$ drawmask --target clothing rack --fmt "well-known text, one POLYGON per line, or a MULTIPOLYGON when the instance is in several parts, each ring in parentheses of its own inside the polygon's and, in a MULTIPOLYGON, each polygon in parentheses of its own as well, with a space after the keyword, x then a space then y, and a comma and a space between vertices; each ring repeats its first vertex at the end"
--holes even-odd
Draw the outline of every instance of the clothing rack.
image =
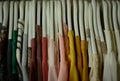
POLYGON ((0 81, 120 81, 119 75, 120 75, 120 0, 0 0, 0 81))

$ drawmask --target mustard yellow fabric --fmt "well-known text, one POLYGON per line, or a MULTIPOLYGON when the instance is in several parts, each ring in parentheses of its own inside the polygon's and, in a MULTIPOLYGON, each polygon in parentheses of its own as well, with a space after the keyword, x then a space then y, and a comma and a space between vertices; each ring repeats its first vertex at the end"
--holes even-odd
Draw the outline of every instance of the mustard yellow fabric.
POLYGON ((75 40, 76 48, 77 60, 77 67, 79 75, 79 81, 82 81, 82 72, 83 74, 82 70, 83 72, 82 61, 81 48, 81 46, 80 42, 81 44, 80 37, 81 36, 75 36, 75 40))
POLYGON ((81 49, 83 61, 83 68, 82 81, 89 81, 88 70, 88 64, 87 51, 88 46, 87 41, 83 40, 81 40, 81 49))
POLYGON ((78 79, 78 75, 76 65, 76 59, 75 61, 76 57, 75 59, 75 53, 74 40, 74 34, 72 30, 69 30, 68 33, 69 42, 70 52, 68 56, 69 66, 69 71, 70 69, 69 74, 69 81, 80 81, 78 79))

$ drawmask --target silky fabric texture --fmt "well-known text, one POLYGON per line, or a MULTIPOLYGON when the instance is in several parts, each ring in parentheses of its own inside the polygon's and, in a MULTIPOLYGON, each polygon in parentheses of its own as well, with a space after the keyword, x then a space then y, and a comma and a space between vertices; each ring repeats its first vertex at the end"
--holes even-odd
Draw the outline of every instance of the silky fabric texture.
POLYGON ((58 81, 68 81, 68 65, 66 64, 68 64, 65 58, 65 52, 64 41, 63 36, 59 34, 59 39, 60 53, 60 69, 58 79, 58 81))
POLYGON ((7 67, 8 77, 8 81, 13 81, 12 72, 12 39, 8 39, 8 43, 7 52, 7 67))
POLYGON ((7 34, 7 28, 6 27, 2 27, 1 29, 0 36, 0 81, 6 81, 7 77, 6 79, 7 75, 7 64, 6 66, 7 62, 7 50, 6 52, 7 44, 7 37, 8 39, 7 34))
POLYGON ((36 26, 35 28, 36 32, 37 46, 37 79, 38 81, 42 81, 42 43, 41 45, 42 41, 41 42, 42 38, 42 30, 40 26, 36 26))
POLYGON ((78 79, 78 75, 76 63, 76 58, 75 60, 76 56, 75 58, 75 52, 74 39, 74 34, 72 30, 70 30, 68 31, 69 43, 70 51, 68 59, 69 61, 69 70, 70 68, 69 75, 69 81, 80 81, 78 79))
POLYGON ((81 64, 83 64, 81 50, 81 46, 80 42, 81 44, 80 37, 81 36, 75 36, 75 40, 76 48, 77 60, 77 66, 79 78, 80 81, 82 81, 83 68, 83 65, 81 64))
POLYGON ((13 30, 12 35, 12 73, 15 74, 17 73, 17 65, 16 54, 17 42, 17 30, 13 30))
POLYGON ((48 54, 47 56, 48 53, 47 51, 48 49, 47 45, 48 47, 47 42, 47 37, 42 37, 42 71, 43 77, 43 81, 48 81, 48 62, 47 58, 48 60, 48 54))
POLYGON ((88 55, 87 54, 88 44, 86 40, 81 40, 81 49, 83 61, 83 70, 82 77, 82 81, 89 81, 88 68, 88 55))
POLYGON ((36 39, 34 38, 33 37, 31 41, 32 45, 32 53, 30 61, 30 78, 29 76, 30 79, 28 80, 33 81, 37 81, 37 66, 36 62, 37 64, 36 59, 36 39))
POLYGON ((57 74, 55 66, 55 62, 53 61, 55 61, 54 56, 55 58, 55 48, 54 41, 51 39, 49 39, 48 44, 48 81, 57 81, 57 74))
POLYGON ((23 37, 23 42, 22 55, 22 69, 23 77, 23 81, 29 81, 28 76, 27 63, 27 57, 28 59, 27 50, 28 41, 27 43, 28 39, 28 35, 26 34, 24 34, 23 37))

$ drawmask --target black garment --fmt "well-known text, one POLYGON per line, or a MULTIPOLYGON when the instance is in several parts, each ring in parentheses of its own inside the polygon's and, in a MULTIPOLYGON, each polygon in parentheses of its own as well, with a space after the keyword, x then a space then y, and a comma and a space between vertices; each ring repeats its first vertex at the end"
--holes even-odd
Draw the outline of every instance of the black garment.
POLYGON ((7 28, 6 27, 2 27, 0 33, 0 81, 6 81, 7 79, 7 49, 6 51, 7 47, 7 38, 8 38, 7 34, 8 36, 7 32, 7 28))

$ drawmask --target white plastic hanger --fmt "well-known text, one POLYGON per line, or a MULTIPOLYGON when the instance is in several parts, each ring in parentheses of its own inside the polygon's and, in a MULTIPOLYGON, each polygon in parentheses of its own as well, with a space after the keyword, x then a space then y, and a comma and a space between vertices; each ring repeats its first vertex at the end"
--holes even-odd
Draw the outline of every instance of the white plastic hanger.
POLYGON ((112 15, 113 17, 113 22, 114 30, 118 30, 117 17, 117 13, 116 15, 117 11, 117 5, 115 1, 112 1, 113 7, 112 15))
POLYGON ((70 0, 67 0, 67 16, 68 26, 68 30, 72 30, 72 26, 71 15, 71 7, 70 0))
POLYGON ((88 42, 88 54, 89 62, 88 60, 89 64, 89 67, 93 66, 92 65, 92 53, 93 55, 92 50, 91 41, 90 37, 87 36, 90 35, 89 24, 89 19, 88 21, 89 17, 88 19, 89 15, 88 17, 89 4, 88 1, 84 1, 84 17, 85 27, 86 35, 86 39, 88 42))
POLYGON ((35 26, 36 22, 35 24, 36 20, 35 21, 36 17, 35 19, 36 12, 36 0, 33 0, 32 3, 31 7, 32 6, 31 10, 32 8, 32 13, 31 11, 32 15, 31 18, 32 16, 32 33, 31 31, 32 35, 31 33, 33 39, 34 37, 35 39, 35 26))
POLYGON ((26 35, 28 35, 28 31, 29 27, 28 29, 29 25, 29 3, 30 2, 26 1, 25 14, 25 20, 24 33, 26 35))
POLYGON ((29 28, 28 33, 28 47, 31 47, 31 43, 32 35, 31 36, 32 28, 32 20, 31 22, 32 18, 32 12, 31 14, 32 10, 32 6, 31 8, 32 2, 29 2, 29 26, 28 30, 29 28))
POLYGON ((117 13, 118 17, 117 15, 119 26, 119 31, 120 29, 120 2, 118 1, 117 0, 118 8, 117 13))
POLYGON ((46 2, 44 1, 42 1, 42 27, 43 33, 42 31, 42 36, 45 37, 47 36, 46 29, 47 31, 46 26, 46 2))
POLYGON ((112 12, 113 16, 113 23, 115 34, 117 46, 118 56, 119 65, 120 63, 120 34, 117 21, 117 13, 116 15, 117 11, 117 4, 113 1, 112 0, 113 8, 113 12, 112 10, 113 14, 112 12))
POLYGON ((62 15, 60 14, 62 14, 61 10, 61 6, 60 1, 56 2, 58 3, 58 24, 59 30, 59 34, 63 35, 62 26, 62 17, 61 19, 62 15))
POLYGON ((8 1, 4 1, 3 8, 4 17, 3 18, 3 22, 2 26, 5 27, 7 27, 8 21, 8 15, 9 3, 8 1))
POLYGON ((99 40, 99 36, 97 24, 97 5, 96 0, 92 0, 92 4, 93 12, 93 18, 94 26, 93 24, 95 34, 95 38, 98 40, 99 40))
POLYGON ((10 14, 9 18, 10 16, 9 21, 9 32, 8 36, 9 34, 8 39, 12 39, 12 34, 13 22, 13 15, 14 11, 13 13, 14 7, 14 2, 12 0, 10 3, 10 14))
POLYGON ((100 14, 100 4, 98 2, 97 7, 97 21, 98 29, 100 37, 100 40, 103 42, 105 42, 104 36, 102 31, 103 31, 101 24, 101 20, 100 17, 101 19, 100 14))
POLYGON ((41 13, 41 1, 37 1, 37 26, 38 24, 40 27, 41 23, 40 25, 41 19, 41 15, 40 17, 41 13))
POLYGON ((4 2, 0 1, 0 23, 2 23, 2 19, 3 15, 2 12, 3 14, 2 9, 3 4, 2 6, 3 3, 4 2))
POLYGON ((17 26, 18 16, 18 1, 15 1, 14 4, 14 30, 17 30, 17 26))
POLYGON ((79 30, 81 38, 81 40, 85 40, 85 37, 84 26, 83 23, 84 25, 83 20, 84 22, 83 15, 83 1, 81 0, 79 0, 79 30))
POLYGON ((95 42, 95 38, 93 28, 93 16, 92 12, 93 14, 92 8, 92 4, 89 4, 89 24, 90 32, 91 36, 90 34, 91 38, 91 41, 93 54, 97 54, 97 51, 95 42))
POLYGON ((49 0, 46 4, 46 9, 47 7, 46 11, 46 15, 47 19, 46 17, 47 21, 47 35, 49 38, 50 34, 50 29, 49 31, 50 27, 50 7, 49 0))
POLYGON ((75 0, 73 0, 73 20, 74 24, 75 36, 79 36, 78 21, 77 18, 78 15, 77 12, 77 1, 75 0))
POLYGON ((113 30, 112 17, 112 5, 110 0, 106 1, 108 2, 107 6, 108 4, 108 12, 109 10, 108 16, 110 29, 113 30))
POLYGON ((24 20, 24 4, 25 2, 24 1, 20 1, 20 19, 23 20, 24 20))
POLYGON ((63 23, 66 23, 66 8, 65 4, 66 6, 65 2, 67 2, 65 0, 61 0, 62 2, 62 17, 63 21, 62 19, 63 23))
POLYGON ((105 29, 108 30, 109 30, 108 18, 107 5, 105 1, 101 2, 103 3, 103 15, 104 19, 103 17, 105 29))
POLYGON ((58 39, 58 8, 57 1, 55 0, 54 3, 54 7, 55 7, 54 12, 55 18, 54 16, 55 28, 55 38, 57 43, 58 39))
POLYGON ((49 28, 50 32, 50 39, 54 40, 54 32, 53 19, 53 1, 50 1, 50 30, 49 28))

